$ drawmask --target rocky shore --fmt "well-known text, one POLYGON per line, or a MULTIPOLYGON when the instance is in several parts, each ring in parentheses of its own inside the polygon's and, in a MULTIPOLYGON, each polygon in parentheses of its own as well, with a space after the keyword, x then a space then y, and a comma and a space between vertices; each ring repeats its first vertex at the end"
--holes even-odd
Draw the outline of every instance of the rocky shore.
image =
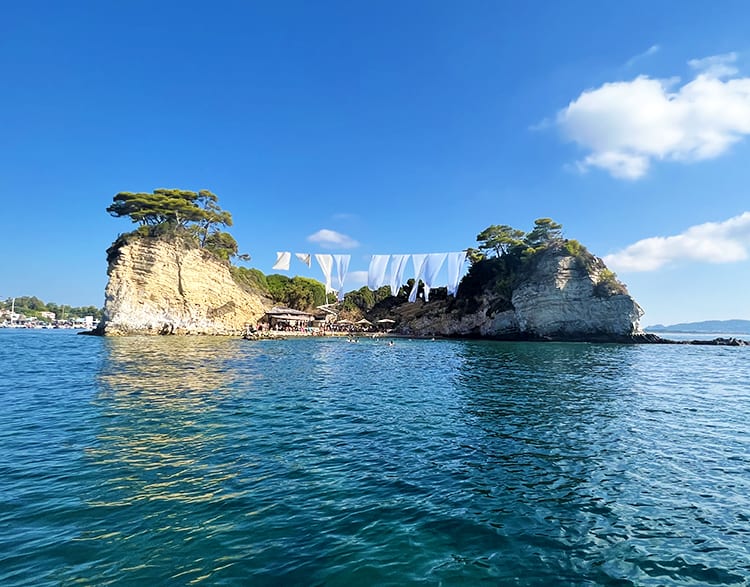
POLYGON ((719 337, 714 339, 708 340, 672 341, 681 344, 700 345, 719 346, 750 346, 750 342, 734 337, 725 338, 723 337, 719 337))
POLYGON ((679 344, 688 345, 711 346, 750 346, 750 341, 748 341, 734 337, 717 337, 712 339, 674 340, 663 338, 653 333, 642 332, 632 336, 630 342, 637 344, 679 344))

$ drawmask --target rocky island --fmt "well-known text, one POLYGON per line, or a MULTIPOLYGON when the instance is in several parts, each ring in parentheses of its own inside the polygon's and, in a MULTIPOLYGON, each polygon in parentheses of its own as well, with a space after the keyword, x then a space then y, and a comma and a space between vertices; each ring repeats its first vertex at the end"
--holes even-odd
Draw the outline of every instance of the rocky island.
POLYGON ((103 317, 95 332, 102 335, 158 334, 241 335, 247 323, 255 323, 263 316, 269 304, 267 299, 238 285, 232 276, 228 264, 185 239, 142 236, 119 243, 110 251, 103 317))
POLYGON ((105 301, 102 319, 93 333, 102 335, 163 334, 240 335, 247 323, 256 321, 263 316, 270 302, 262 293, 238 284, 232 275, 230 259, 239 255, 236 240, 221 228, 232 225, 231 215, 218 206, 217 197, 207 190, 196 192, 173 189, 158 189, 151 193, 118 192, 107 211, 115 217, 128 217, 140 226, 134 231, 120 235, 107 252, 109 278, 105 291, 105 301))
POLYGON ((541 340, 642 342, 647 340, 638 325, 643 311, 600 259, 583 250, 571 254, 564 241, 547 246, 527 259, 519 261, 515 270, 508 268, 512 261, 509 257, 483 259, 473 266, 463 281, 456 297, 431 301, 426 304, 401 305, 391 310, 401 317, 401 329, 409 334, 488 338, 507 340, 541 340))
MULTIPOLYGON (((511 340, 540 340, 654 342, 638 328, 642 310, 610 270, 577 241, 562 238, 562 226, 547 218, 540 218, 528 234, 505 225, 492 225, 477 236, 479 247, 466 249, 471 266, 455 296, 448 296, 444 288, 434 288, 429 302, 407 303, 405 293, 412 283, 407 283, 398 296, 363 289, 346 295, 340 310, 342 316, 373 319, 388 317, 395 320, 394 332, 408 335, 488 338, 511 340)), ((230 260, 238 255, 236 241, 220 228, 231 225, 231 215, 218 207, 216 196, 210 192, 159 189, 151 193, 118 193, 108 211, 115 216, 126 216, 140 225, 135 231, 120 235, 107 252, 109 281, 106 287, 103 317, 94 333, 104 335, 163 334, 239 335, 247 325, 256 323, 273 304, 278 302, 268 287, 259 286, 266 278, 261 275, 255 286, 241 279, 230 260)), ((310 310, 327 299, 311 295, 281 300, 300 310, 310 310)))

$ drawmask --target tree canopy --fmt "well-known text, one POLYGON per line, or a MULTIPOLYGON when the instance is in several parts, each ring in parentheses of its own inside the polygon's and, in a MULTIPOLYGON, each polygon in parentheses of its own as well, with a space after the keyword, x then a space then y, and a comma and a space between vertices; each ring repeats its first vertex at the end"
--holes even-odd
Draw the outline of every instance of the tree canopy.
MULTIPOLYGON (((232 215, 218 206, 218 197, 209 190, 194 191, 175 189, 159 188, 150 193, 142 192, 121 192, 115 195, 112 203, 106 211, 114 217, 129 217, 131 221, 140 225, 139 231, 149 235, 179 233, 194 238, 200 247, 210 251, 225 260, 238 256, 238 245, 232 235, 220 228, 232 226, 232 215)), ((246 255, 242 255, 243 261, 250 258, 246 255)))
POLYGON ((212 228, 216 226, 232 226, 233 222, 232 217, 230 213, 221 209, 218 205, 218 199, 216 195, 207 190, 202 190, 198 192, 198 196, 195 202, 202 211, 202 218, 197 221, 196 230, 200 240, 201 246, 205 246, 207 240, 211 234, 212 228))
MULTIPOLYGON (((116 217, 128 216, 132 222, 147 226, 154 226, 165 223, 183 227, 192 222, 199 223, 207 218, 206 210, 199 204, 199 193, 185 190, 159 188, 150 193, 141 192, 137 193, 127 192, 120 192, 114 196, 113 203, 107 208, 107 212, 116 217)), ((201 191, 206 194, 204 199, 210 196, 217 197, 210 192, 201 191)))
POLYGON ((202 241, 202 246, 224 260, 228 260, 232 257, 238 255, 238 245, 235 239, 230 233, 221 231, 215 231, 207 235, 208 236, 202 241))
POLYGON ((508 225, 491 225, 476 236, 479 245, 479 249, 487 253, 492 252, 498 257, 507 252, 513 247, 522 245, 525 233, 508 225))
POLYGON ((321 283, 313 279, 297 276, 291 278, 278 274, 272 274, 265 277, 269 294, 274 301, 299 310, 311 310, 320 305, 326 303, 325 286, 321 283))
POLYGON ((508 225, 491 225, 477 235, 478 249, 471 248, 467 249, 467 255, 473 264, 481 260, 486 256, 498 258, 513 253, 521 254, 525 251, 530 254, 535 250, 556 242, 562 242, 562 225, 549 218, 539 218, 535 220, 533 229, 528 233, 514 228, 508 225))
POLYGON ((562 225, 553 221, 551 218, 539 218, 535 220, 534 227, 525 237, 524 242, 529 246, 534 248, 548 244, 552 242, 562 240, 562 225))

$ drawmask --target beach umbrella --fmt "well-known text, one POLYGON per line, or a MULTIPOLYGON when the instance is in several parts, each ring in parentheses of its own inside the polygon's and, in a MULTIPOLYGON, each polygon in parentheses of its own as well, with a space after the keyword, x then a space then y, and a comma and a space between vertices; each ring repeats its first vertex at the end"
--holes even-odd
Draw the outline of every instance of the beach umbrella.
POLYGON ((352 324, 351 320, 343 319, 337 321, 337 324, 352 324))
POLYGON ((356 322, 356 324, 367 325, 372 325, 372 323, 368 320, 363 318, 363 319, 360 320, 356 322))
POLYGON ((383 324, 394 324, 395 322, 395 320, 389 319, 385 318, 387 319, 381 319, 377 321, 378 323, 383 324))

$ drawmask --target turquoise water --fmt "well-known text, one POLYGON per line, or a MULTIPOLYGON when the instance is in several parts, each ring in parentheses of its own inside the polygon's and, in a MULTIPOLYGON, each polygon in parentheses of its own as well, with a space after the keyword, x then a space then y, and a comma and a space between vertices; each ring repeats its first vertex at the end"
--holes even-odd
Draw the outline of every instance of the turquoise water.
POLYGON ((509 343, 399 340, 390 348, 383 341, 299 340, 253 342, 218 338, 96 338, 55 331, 0 331, 0 585, 477 585, 748 585, 750 574, 750 348, 509 343))

